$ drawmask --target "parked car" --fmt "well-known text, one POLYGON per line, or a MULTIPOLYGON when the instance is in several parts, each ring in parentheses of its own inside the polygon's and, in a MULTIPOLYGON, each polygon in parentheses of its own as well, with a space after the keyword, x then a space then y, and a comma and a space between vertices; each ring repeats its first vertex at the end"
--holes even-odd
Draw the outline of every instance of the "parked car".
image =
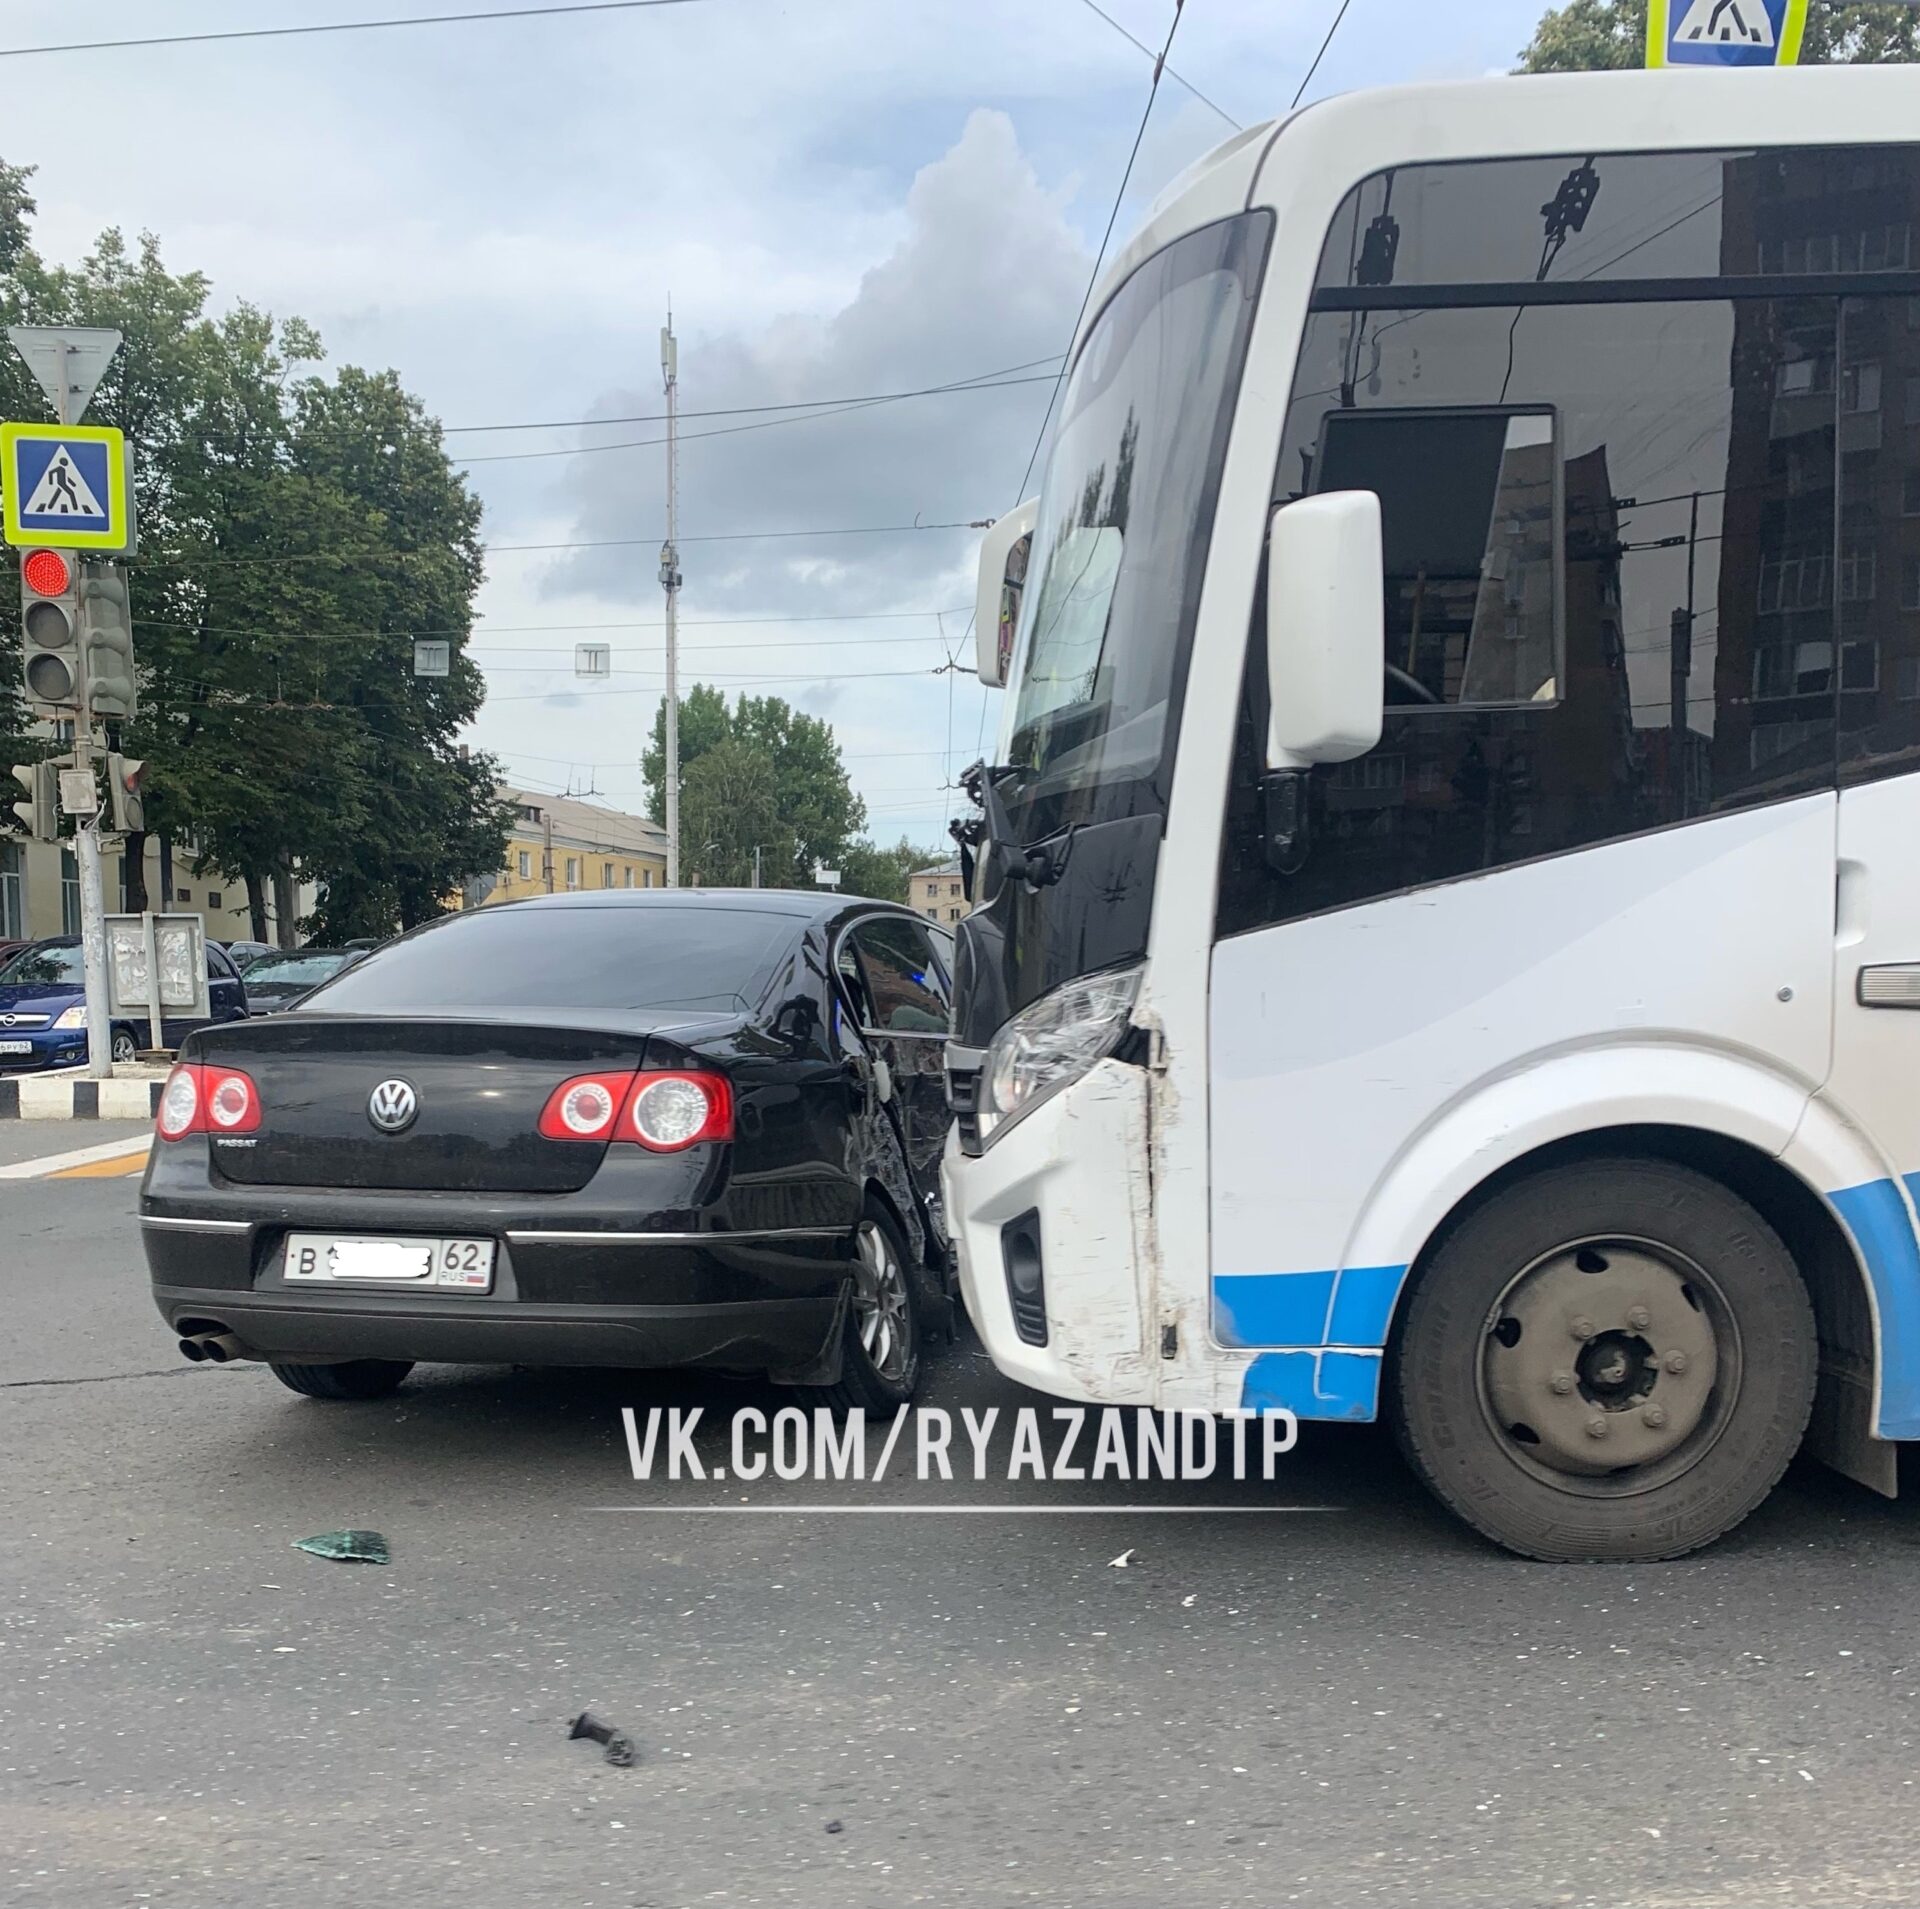
POLYGON ((366 958, 362 950, 307 947, 296 951, 271 951, 257 957, 244 971, 244 984, 252 1015, 277 1013, 297 1004, 318 985, 366 958))
POLYGON ((244 974, 254 962, 266 955, 278 952, 272 944, 251 940, 236 940, 219 944, 239 971, 244 974))
MULTIPOLYGON (((82 948, 79 936, 64 936, 27 944, 0 969, 0 1071, 43 1069, 82 1064, 88 1056, 82 948)), ((223 951, 210 944, 207 949, 208 987, 212 1024, 245 1018, 249 1010, 240 977, 223 951)), ((150 1040, 149 1023, 144 1018, 113 1023, 110 1054, 115 1061, 130 1061, 150 1040)), ((206 1020, 168 1015, 162 1021, 163 1045, 176 1049, 195 1029, 211 1024, 206 1020)))
POLYGON ((951 978, 928 923, 892 904, 797 892, 693 890, 546 897, 450 915, 386 944, 282 1014, 195 1034, 166 1086, 140 1204, 155 1302, 189 1357, 263 1357, 286 1386, 318 1399, 369 1398, 392 1391, 416 1361, 629 1366, 702 1365, 763 1372, 833 1403, 890 1410, 915 1390, 922 1328, 945 1318, 953 1290, 937 1179, 948 1120, 942 1070, 951 978))

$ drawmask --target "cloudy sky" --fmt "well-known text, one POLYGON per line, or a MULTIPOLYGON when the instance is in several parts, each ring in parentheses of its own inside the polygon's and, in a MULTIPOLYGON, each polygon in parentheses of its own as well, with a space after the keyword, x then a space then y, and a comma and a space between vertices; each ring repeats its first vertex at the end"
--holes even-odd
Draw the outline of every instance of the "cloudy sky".
MULTIPOLYGON (((948 786, 998 718, 971 673, 936 673, 959 648, 972 595, 973 535, 892 528, 993 517, 1013 502, 1145 102, 1152 62, 1080 0, 693 0, 646 10, 6 60, 0 158, 36 165, 42 250, 71 259, 108 223, 159 233, 171 266, 207 270, 221 302, 241 298, 316 322, 334 360, 395 367, 440 418, 482 498, 491 553, 475 648, 492 686, 475 734, 523 785, 639 805, 638 759, 663 680, 658 545, 665 524, 657 334, 670 296, 680 341, 683 678, 781 694, 834 722, 878 838, 937 842, 956 799, 948 786), (831 412, 693 416, 990 379, 994 386, 831 412), (581 639, 611 644, 613 678, 576 684, 571 654, 581 639)), ((1285 108, 1327 32, 1340 0, 1188 0, 1170 64, 1192 87, 1164 80, 1115 237, 1169 178, 1231 130, 1285 108)), ((1542 0, 1354 0, 1310 93, 1509 67, 1542 0)), ((82 15, 0 0, 0 46, 488 7, 504 0, 95 0, 82 15)), ((1101 0, 1117 25, 1157 48, 1171 0, 1101 0)))

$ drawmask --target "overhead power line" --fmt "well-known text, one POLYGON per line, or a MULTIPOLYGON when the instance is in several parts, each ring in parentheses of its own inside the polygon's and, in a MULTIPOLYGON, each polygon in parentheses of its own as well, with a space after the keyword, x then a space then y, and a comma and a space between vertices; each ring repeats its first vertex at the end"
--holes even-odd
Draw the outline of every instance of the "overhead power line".
MULTIPOLYGON (((543 656, 559 660, 544 667, 566 669, 571 667, 570 651, 562 646, 498 645, 469 641, 463 652, 488 669, 499 667, 490 660, 495 655, 543 656)), ((836 652, 848 647, 884 645, 897 649, 912 645, 944 644, 944 639, 936 634, 903 633, 880 636, 841 636, 813 639, 813 645, 836 652)), ((759 639, 700 644, 691 654, 701 655, 733 649, 791 651, 810 646, 805 640, 759 639)))
MULTIPOLYGON (((939 532, 990 528, 992 520, 951 520, 901 525, 846 527, 818 529, 784 529, 705 534, 676 540, 680 545, 716 542, 939 532)), ((483 547, 490 554, 626 547, 657 547, 659 538, 629 538, 532 544, 489 544, 483 547)))
POLYGON ((1343 0, 1314 59, 1296 91, 1290 104, 1290 110, 1297 109, 1309 86, 1316 75, 1344 20, 1353 0, 1343 0))
MULTIPOLYGON (((274 631, 245 626, 205 626, 161 621, 142 617, 139 621, 144 628, 198 631, 202 635, 248 636, 270 640, 297 640, 388 636, 399 639, 447 637, 453 638, 500 633, 569 633, 664 628, 663 620, 578 624, 482 625, 429 629, 405 628, 383 631, 355 628, 326 631, 274 631)), ((882 612, 806 613, 769 616, 680 619, 682 627, 756 626, 816 622, 937 619, 959 613, 959 609, 882 612)))
MULTIPOLYGON (((195 557, 148 559, 140 566, 149 569, 199 570, 204 568, 315 563, 358 563, 388 560, 403 561, 445 558, 444 549, 287 553, 259 556, 213 554, 195 557)), ((799 539, 972 530, 990 527, 991 520, 941 520, 903 525, 779 529, 710 534, 680 539, 680 543, 799 539)), ((659 538, 621 538, 598 540, 568 540, 521 544, 483 544, 480 549, 488 555, 658 546, 659 538)))
MULTIPOLYGON (((1164 66, 1164 73, 1236 131, 1243 130, 1242 125, 1191 82, 1169 66, 1164 66)), ((1092 0, 1081 0, 1084 5, 1149 59, 1156 59, 1154 51, 1092 0)))
MULTIPOLYGON (((1174 16, 1156 62, 1145 105, 1077 315, 1069 337, 1069 354, 1095 289, 1110 240, 1144 138, 1170 49, 1179 24, 1185 0, 1175 0, 1174 16)), ((1016 505, 1023 498, 1049 424, 1068 367, 1065 361, 1052 380, 1053 388, 1015 498, 1016 505)))
POLYGON ((467 24, 498 20, 630 11, 661 7, 697 4, 699 0, 568 0, 565 4, 385 18, 154 36, 116 40, 0 48, 0 58, 84 51, 98 51, 317 35, 407 27, 467 24))
MULTIPOLYGON (((1056 362, 1061 354, 1056 353, 960 380, 903 391, 861 394, 830 399, 679 411, 679 419, 741 416, 893 401, 952 390, 992 387, 987 381, 1005 378, 1056 362)), ((446 434, 465 434, 666 422, 665 412, 607 417, 441 427, 446 434)))
MULTIPOLYGON (((911 399, 1008 388, 1051 381, 1048 373, 923 388, 919 390, 838 402, 796 414, 764 418, 754 423, 733 425, 707 431, 678 433, 678 443, 745 433, 840 416, 911 399)), ((656 447, 666 441, 663 436, 642 440, 624 440, 563 448, 457 457, 454 461, 463 466, 487 462, 535 460, 586 455, 619 450, 656 447)))
MULTIPOLYGON (((879 678, 911 676, 929 678, 942 673, 935 668, 891 671, 867 671, 850 673, 812 672, 758 677, 730 676, 725 686, 732 687, 746 684, 809 683, 840 681, 870 681, 879 678)), ((531 701, 547 701, 570 692, 561 689, 502 697, 487 697, 485 706, 531 701)), ((615 696, 660 694, 664 685, 636 685, 601 689, 594 693, 595 700, 615 696)))

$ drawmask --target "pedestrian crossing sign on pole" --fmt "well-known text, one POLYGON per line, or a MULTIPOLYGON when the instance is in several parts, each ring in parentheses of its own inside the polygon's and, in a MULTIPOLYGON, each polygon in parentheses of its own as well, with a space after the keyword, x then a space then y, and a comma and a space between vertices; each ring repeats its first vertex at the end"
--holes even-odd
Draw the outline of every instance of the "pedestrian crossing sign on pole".
POLYGON ((1646 65, 1651 68, 1688 67, 1728 68, 1797 66, 1806 29, 1809 0, 1650 0, 1646 65))
POLYGON ((0 489, 4 489, 4 542, 16 546, 41 546, 118 553, 131 547, 132 531, 128 491, 128 462, 123 431, 109 427, 23 423, 0 423, 0 489))

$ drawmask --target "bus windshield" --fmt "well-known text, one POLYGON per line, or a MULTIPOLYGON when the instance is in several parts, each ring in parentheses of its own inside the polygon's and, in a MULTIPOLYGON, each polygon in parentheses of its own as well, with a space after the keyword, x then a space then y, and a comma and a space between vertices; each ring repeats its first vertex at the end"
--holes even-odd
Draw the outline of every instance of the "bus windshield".
POLYGON ((1209 226, 1180 239, 1135 270, 1098 318, 1072 371, 1041 495, 1002 759, 1016 771, 1000 788, 1016 833, 1029 842, 1075 823, 1108 819, 1163 800, 1182 670, 1204 569, 1214 505, 1266 239, 1267 216, 1256 212, 1209 226))

